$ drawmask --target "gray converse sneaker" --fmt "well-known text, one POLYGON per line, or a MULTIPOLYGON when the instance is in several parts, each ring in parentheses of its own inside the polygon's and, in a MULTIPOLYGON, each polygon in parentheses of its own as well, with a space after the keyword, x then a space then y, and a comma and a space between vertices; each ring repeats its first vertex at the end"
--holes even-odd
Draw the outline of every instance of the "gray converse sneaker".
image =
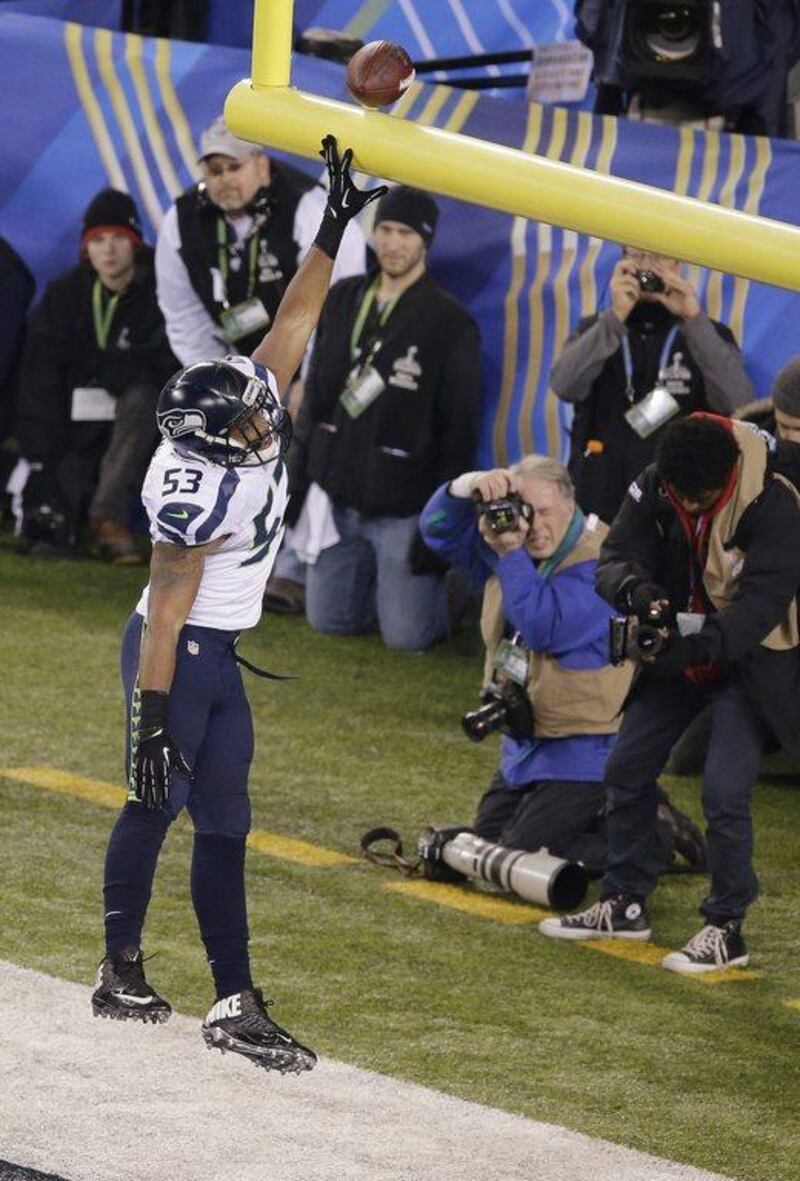
POLYGON ((619 894, 597 902, 586 910, 571 915, 555 916, 542 920, 539 924, 539 930, 547 936, 567 940, 618 939, 644 941, 649 940, 651 932, 645 907, 641 900, 631 895, 619 894))
POLYGON ((749 957, 741 931, 741 924, 734 919, 721 926, 708 924, 692 937, 680 952, 670 952, 662 961, 662 966, 671 971, 686 974, 693 974, 726 969, 737 966, 743 967, 749 963, 749 957))

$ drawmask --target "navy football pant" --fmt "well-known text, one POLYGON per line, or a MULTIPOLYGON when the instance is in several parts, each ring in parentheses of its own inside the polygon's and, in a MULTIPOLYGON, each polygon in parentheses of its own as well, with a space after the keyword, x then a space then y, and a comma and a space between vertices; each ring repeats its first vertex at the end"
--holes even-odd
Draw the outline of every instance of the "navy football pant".
MULTIPOLYGON (((195 829, 191 876, 192 899, 220 997, 251 986, 247 953, 248 938, 244 884, 245 839, 251 823, 247 781, 253 750, 252 718, 232 646, 238 633, 186 626, 180 633, 176 649, 176 667, 168 704, 168 726, 172 737, 194 770, 193 782, 174 774, 168 803, 162 812, 149 811, 131 797, 120 815, 109 840, 105 872, 106 943, 111 955, 130 945, 139 946, 158 856, 169 825, 186 806, 195 829)), ((128 621, 123 639, 121 659, 127 711, 126 770, 130 768, 130 705, 137 674, 143 621, 135 612, 128 621)))

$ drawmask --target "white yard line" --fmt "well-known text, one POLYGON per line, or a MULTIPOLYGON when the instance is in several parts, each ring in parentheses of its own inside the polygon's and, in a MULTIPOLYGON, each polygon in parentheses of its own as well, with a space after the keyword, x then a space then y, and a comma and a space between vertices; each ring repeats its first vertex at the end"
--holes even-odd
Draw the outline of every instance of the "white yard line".
POLYGON ((717 1176, 410 1084, 326 1059, 305 1077, 266 1075, 238 1057, 205 1050, 196 1019, 175 1014, 166 1026, 144 1028, 90 1017, 89 989, 0 961, 0 1158, 79 1181, 350 1181, 569 1181, 725 1181, 717 1176))

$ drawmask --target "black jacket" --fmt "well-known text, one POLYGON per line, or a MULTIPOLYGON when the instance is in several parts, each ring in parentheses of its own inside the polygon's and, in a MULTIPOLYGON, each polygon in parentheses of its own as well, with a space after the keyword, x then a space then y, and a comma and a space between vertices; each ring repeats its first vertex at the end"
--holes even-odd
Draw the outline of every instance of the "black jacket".
MULTIPOLYGON (((262 223, 257 231, 259 240, 253 292, 260 299, 272 321, 285 290, 297 270, 299 246, 294 236, 297 207, 302 197, 311 190, 319 187, 314 179, 291 166, 271 160, 271 180, 268 188, 260 191, 252 213, 262 223)), ((212 271, 218 267, 218 224, 222 221, 229 245, 234 240, 233 231, 221 212, 206 195, 203 184, 198 184, 177 198, 176 205, 181 244, 180 252, 194 290, 215 322, 220 323, 224 305, 214 298, 212 271)), ((248 251, 230 253, 240 262, 238 270, 229 269, 227 281, 227 300, 232 307, 248 298, 249 268, 248 251)), ((260 329, 236 341, 236 351, 248 356, 263 339, 264 329, 260 329)))
POLYGON ((28 460, 47 464, 70 449, 72 391, 77 387, 98 386, 116 395, 131 386, 140 384, 161 387, 179 367, 168 346, 163 320, 156 298, 152 251, 142 251, 133 282, 120 297, 111 325, 106 349, 100 349, 95 336, 92 297, 96 274, 89 263, 79 263, 51 282, 30 320, 21 372, 16 431, 22 453, 28 460))
MULTIPOLYGON (((621 346, 606 361, 587 399, 575 404, 568 466, 576 487, 576 499, 585 512, 593 512, 608 523, 612 521, 631 481, 653 459, 659 431, 642 440, 624 418, 631 405, 626 394, 627 379, 621 346), (601 444, 602 450, 589 449, 590 441, 601 444)), ((625 324, 632 358, 634 402, 640 402, 654 387, 658 381, 660 359, 669 331, 680 322, 659 304, 637 304, 625 324)), ((709 401, 702 372, 679 328, 670 353, 688 376, 670 387, 679 403, 681 416, 714 408, 709 401)), ((719 336, 729 343, 735 343, 733 335, 725 325, 712 321, 719 336)), ((597 315, 581 320, 577 332, 581 335, 597 321, 597 315)))
POLYGON ((345 278, 331 289, 320 320, 290 458, 291 521, 297 519, 309 482, 317 482, 335 502, 355 508, 368 516, 409 516, 419 512, 434 489, 474 465, 479 413, 480 362, 478 329, 468 312, 426 273, 401 295, 382 332, 383 344, 372 362, 387 384, 381 395, 355 420, 338 401, 352 367, 351 334, 365 295, 376 275, 345 278))
MULTIPOLYGON (((800 512, 792 492, 768 475, 762 492, 744 511, 728 548, 739 548, 745 558, 734 601, 725 609, 709 614, 702 630, 694 639, 698 663, 720 663, 741 679, 753 705, 785 748, 800 751, 800 655, 797 650, 771 651, 760 643, 784 617, 800 585, 800 512)), ((693 558, 676 513, 653 464, 632 485, 602 547, 597 574, 597 592, 615 607, 623 610, 625 598, 638 580, 663 586, 676 612, 688 609, 693 558)))
POLYGON ((6 437, 12 425, 17 373, 23 339, 26 313, 34 293, 34 280, 24 262, 4 239, 0 237, 0 442, 6 437))

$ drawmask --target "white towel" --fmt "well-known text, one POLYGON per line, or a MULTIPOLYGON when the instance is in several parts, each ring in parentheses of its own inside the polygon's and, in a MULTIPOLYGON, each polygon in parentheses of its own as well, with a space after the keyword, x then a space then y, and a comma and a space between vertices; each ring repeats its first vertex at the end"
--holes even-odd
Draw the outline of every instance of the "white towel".
POLYGON ((332 502, 325 491, 317 483, 311 483, 300 516, 294 529, 287 533, 287 540, 301 561, 308 564, 315 564, 320 553, 339 542, 340 536, 336 527, 332 502))

